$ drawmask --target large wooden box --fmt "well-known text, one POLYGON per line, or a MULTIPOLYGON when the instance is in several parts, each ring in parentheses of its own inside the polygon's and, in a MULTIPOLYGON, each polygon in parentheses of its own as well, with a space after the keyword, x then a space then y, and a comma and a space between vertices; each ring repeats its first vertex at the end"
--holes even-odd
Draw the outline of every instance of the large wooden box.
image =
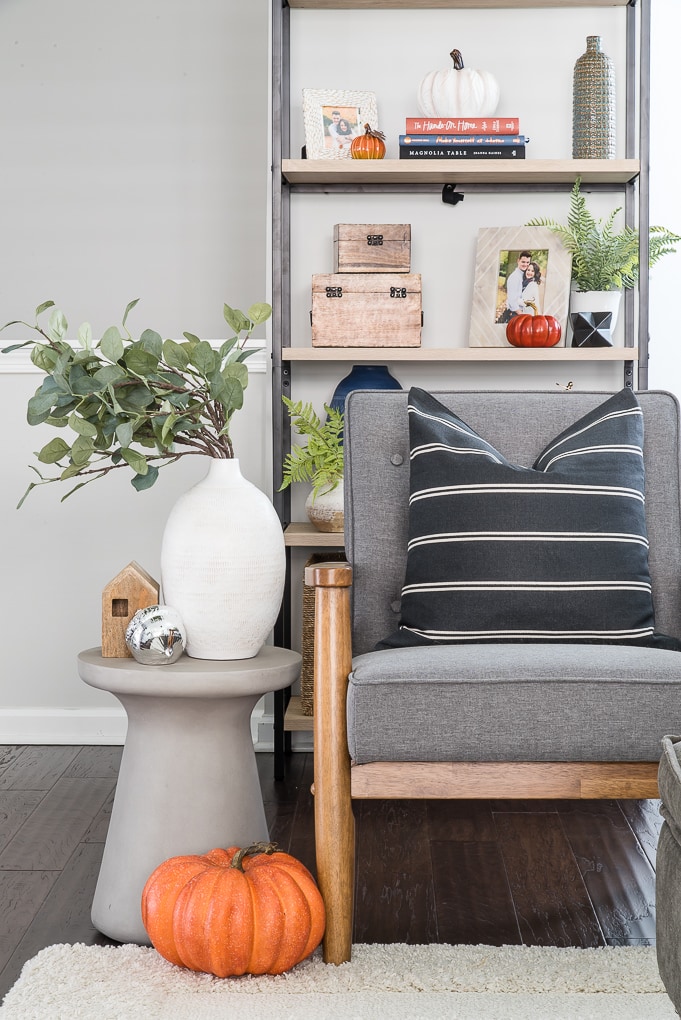
POLYGON ((312 347, 419 347, 421 342, 422 308, 421 275, 417 274, 314 274, 312 280, 312 347))
POLYGON ((408 273, 410 269, 411 241, 411 224, 335 224, 334 229, 334 272, 343 273, 371 272, 376 273, 408 273))

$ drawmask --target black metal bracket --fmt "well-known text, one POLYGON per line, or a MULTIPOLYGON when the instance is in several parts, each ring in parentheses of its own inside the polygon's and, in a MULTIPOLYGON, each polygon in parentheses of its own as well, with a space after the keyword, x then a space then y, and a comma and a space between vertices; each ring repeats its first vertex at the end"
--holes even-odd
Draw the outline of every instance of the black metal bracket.
POLYGON ((456 205, 464 200, 464 195, 456 191, 456 185, 448 183, 443 186, 442 193, 442 201, 447 204, 456 205))

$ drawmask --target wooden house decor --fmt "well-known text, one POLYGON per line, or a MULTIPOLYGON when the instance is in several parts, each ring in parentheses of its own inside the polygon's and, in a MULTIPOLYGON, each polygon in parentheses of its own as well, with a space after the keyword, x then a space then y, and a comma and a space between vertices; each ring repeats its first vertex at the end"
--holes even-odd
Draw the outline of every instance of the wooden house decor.
POLYGON ((137 562, 132 561, 107 584, 102 593, 102 657, 132 657, 125 641, 125 635, 128 624, 137 611, 148 606, 158 604, 160 595, 160 585, 137 562))

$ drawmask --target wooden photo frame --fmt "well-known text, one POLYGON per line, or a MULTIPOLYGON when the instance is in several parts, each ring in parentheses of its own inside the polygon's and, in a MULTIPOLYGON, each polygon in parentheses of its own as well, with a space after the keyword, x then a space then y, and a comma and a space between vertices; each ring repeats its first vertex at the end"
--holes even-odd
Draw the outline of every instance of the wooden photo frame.
POLYGON ((350 145, 353 139, 364 132, 364 124, 369 122, 372 128, 377 128, 377 109, 375 93, 345 90, 303 89, 303 109, 307 159, 336 159, 351 158, 350 145))
POLYGON ((571 256, 556 234, 545 227, 520 227, 481 228, 478 234, 469 342, 469 347, 511 347, 506 338, 506 325, 511 317, 522 312, 554 316, 562 327, 562 336, 559 346, 564 346, 567 328, 571 272, 571 256))

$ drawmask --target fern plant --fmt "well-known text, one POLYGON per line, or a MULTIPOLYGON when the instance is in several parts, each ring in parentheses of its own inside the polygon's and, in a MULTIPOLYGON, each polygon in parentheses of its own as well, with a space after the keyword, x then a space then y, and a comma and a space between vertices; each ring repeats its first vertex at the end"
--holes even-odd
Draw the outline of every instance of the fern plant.
POLYGON ((313 502, 322 490, 333 491, 343 479, 344 468, 342 439, 343 427, 343 413, 324 404, 329 419, 323 423, 310 403, 304 404, 301 400, 295 403, 284 395, 282 399, 288 410, 292 425, 298 434, 307 437, 307 446, 293 446, 283 463, 283 481, 279 491, 285 489, 293 482, 311 482, 313 487, 312 498, 313 502))
MULTIPOLYGON (((639 277, 639 231, 626 225, 620 232, 615 232, 614 221, 622 207, 615 208, 606 219, 596 220, 587 208, 585 198, 580 189, 582 180, 578 177, 571 192, 567 226, 549 218, 534 218, 526 225, 546 227, 558 235, 572 256, 572 280, 577 291, 608 291, 635 287, 639 277)), ((650 226, 649 231, 649 267, 653 266, 662 256, 675 252, 681 237, 660 226, 650 226)))

